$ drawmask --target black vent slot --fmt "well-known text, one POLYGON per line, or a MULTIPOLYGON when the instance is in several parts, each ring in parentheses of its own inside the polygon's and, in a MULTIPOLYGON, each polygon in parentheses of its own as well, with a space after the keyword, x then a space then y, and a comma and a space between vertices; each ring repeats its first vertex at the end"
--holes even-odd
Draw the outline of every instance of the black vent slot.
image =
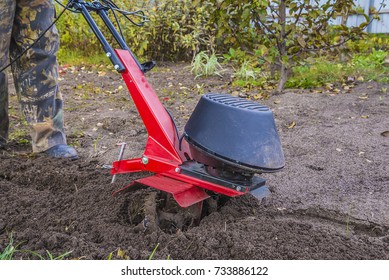
POLYGON ((213 101, 227 105, 233 107, 245 109, 249 110, 262 111, 267 111, 270 109, 265 106, 251 101, 250 101, 242 99, 239 99, 235 97, 223 94, 214 94, 210 93, 212 94, 207 94, 203 97, 205 97, 213 101))

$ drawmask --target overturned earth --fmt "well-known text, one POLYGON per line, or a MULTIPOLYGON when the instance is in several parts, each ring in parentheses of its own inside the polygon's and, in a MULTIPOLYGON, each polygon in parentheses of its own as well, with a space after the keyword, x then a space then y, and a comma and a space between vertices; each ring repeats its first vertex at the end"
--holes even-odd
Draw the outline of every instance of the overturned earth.
POLYGON ((62 66, 60 87, 65 100, 65 117, 68 142, 78 150, 80 159, 73 161, 49 159, 43 156, 32 154, 28 129, 19 112, 19 106, 13 89, 11 94, 10 111, 11 124, 9 145, 0 152, 0 252, 12 239, 18 250, 14 257, 18 259, 35 259, 38 255, 49 258, 48 251, 53 257, 68 253, 68 259, 148 259, 155 249, 153 259, 389 259, 389 85, 369 81, 335 85, 313 90, 289 90, 279 95, 260 90, 239 89, 233 86, 230 73, 226 71, 222 77, 194 78, 184 63, 158 67, 146 75, 162 101, 173 116, 180 133, 203 92, 225 93, 250 99, 270 107, 274 114, 286 159, 286 166, 282 171, 270 174, 262 174, 271 190, 271 196, 260 202, 250 195, 232 198, 213 196, 206 204, 201 221, 189 209, 181 209, 161 193, 151 188, 140 188, 115 196, 111 194, 136 179, 151 175, 143 173, 119 175, 114 184, 106 166, 117 160, 119 150, 118 143, 127 142, 124 158, 141 157, 147 137, 147 132, 120 76, 103 65, 89 68, 62 66))

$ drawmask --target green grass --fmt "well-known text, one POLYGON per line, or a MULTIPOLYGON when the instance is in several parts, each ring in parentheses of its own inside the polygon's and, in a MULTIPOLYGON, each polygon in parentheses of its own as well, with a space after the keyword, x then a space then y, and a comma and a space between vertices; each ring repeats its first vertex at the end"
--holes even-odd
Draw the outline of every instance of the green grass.
POLYGON ((46 255, 42 255, 36 252, 29 250, 18 250, 18 246, 19 247, 21 243, 15 245, 14 242, 13 235, 11 232, 8 237, 8 243, 5 248, 1 251, 0 252, 0 260, 10 260, 14 259, 15 252, 16 253, 26 253, 30 255, 34 256, 41 260, 62 260, 72 253, 72 251, 69 251, 64 253, 57 256, 55 256, 47 250, 46 251, 46 255))
POLYGON ((325 58, 319 58, 315 63, 301 66, 298 66, 293 69, 293 73, 286 84, 286 88, 312 88, 322 86, 328 83, 342 82, 342 81, 347 75, 347 71, 344 66, 340 63, 335 63, 325 58))
POLYGON ((148 259, 148 260, 152 260, 160 244, 158 242, 157 244, 150 255, 148 259))
POLYGON ((14 245, 14 241, 13 239, 12 232, 9 236, 9 239, 8 244, 1 253, 1 250, 0 253, 0 260, 12 260, 14 255, 17 250, 18 245, 14 245))
POLYGON ((206 52, 203 51, 199 53, 195 56, 195 57, 191 64, 191 72, 197 77, 195 78, 203 76, 206 77, 216 75, 221 76, 220 72, 223 70, 221 65, 219 64, 218 59, 215 53, 210 54, 209 56, 206 52))
POLYGON ((44 255, 42 255, 36 252, 32 251, 24 250, 26 251, 20 251, 23 252, 28 253, 40 259, 41 260, 62 260, 66 257, 72 253, 72 251, 69 251, 64 253, 57 256, 55 256, 47 250, 46 251, 46 256, 44 255))
POLYGON ((330 83, 341 83, 345 81, 350 77, 359 78, 364 81, 369 80, 373 80, 381 82, 389 82, 389 69, 384 66, 384 61, 388 53, 382 50, 373 50, 369 53, 365 54, 356 54, 348 61, 344 62, 340 62, 333 58, 323 57, 318 58, 312 63, 294 67, 292 75, 287 82, 286 87, 291 88, 311 88, 323 86, 330 83))
POLYGON ((95 54, 85 55, 80 52, 72 50, 64 49, 60 49, 60 50, 58 54, 58 60, 60 65, 96 65, 94 66, 100 65, 104 65, 106 66, 111 65, 110 61, 105 55, 103 51, 101 53, 95 54))

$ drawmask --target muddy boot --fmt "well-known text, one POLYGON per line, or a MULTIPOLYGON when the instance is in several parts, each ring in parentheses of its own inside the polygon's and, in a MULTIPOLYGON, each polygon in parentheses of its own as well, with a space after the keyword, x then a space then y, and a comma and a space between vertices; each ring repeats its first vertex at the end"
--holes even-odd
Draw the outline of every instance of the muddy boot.
POLYGON ((50 157, 57 158, 69 158, 70 160, 74 160, 78 159, 78 155, 75 149, 65 144, 58 144, 60 145, 56 145, 41 153, 43 154, 50 157))

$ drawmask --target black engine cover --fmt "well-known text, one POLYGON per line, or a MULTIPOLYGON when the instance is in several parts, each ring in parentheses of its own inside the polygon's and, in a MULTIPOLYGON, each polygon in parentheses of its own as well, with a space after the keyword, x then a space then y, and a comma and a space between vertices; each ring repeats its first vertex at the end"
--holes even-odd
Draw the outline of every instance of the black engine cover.
POLYGON ((202 96, 193 113, 187 123, 184 130, 184 135, 189 144, 193 159, 208 166, 225 168, 229 166, 253 172, 271 172, 283 168, 285 162, 283 153, 278 134, 276 128, 273 115, 269 108, 260 104, 240 98, 224 94, 210 93, 202 96))

